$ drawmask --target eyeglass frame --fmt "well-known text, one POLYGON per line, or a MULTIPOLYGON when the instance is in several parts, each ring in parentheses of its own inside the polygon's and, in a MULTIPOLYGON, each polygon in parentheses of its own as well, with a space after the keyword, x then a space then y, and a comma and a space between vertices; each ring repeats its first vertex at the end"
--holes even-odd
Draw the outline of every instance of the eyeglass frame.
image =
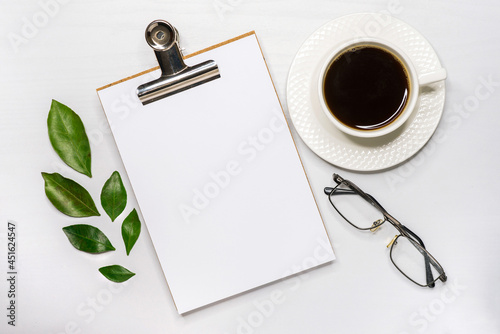
POLYGON ((360 189, 357 185, 335 173, 333 173, 333 180, 338 184, 334 187, 325 187, 324 191, 328 198, 330 203, 337 212, 352 226, 359 230, 369 230, 374 232, 379 228, 387 221, 400 233, 394 237, 387 247, 391 246, 390 253, 390 259, 394 266, 407 278, 414 283, 422 287, 434 288, 436 280, 440 280, 445 283, 447 279, 444 269, 434 257, 427 251, 423 242, 417 235, 401 223, 384 209, 382 206, 374 197, 360 189), (339 194, 352 194, 359 195, 371 205, 377 209, 384 217, 384 219, 380 219, 374 222, 371 227, 363 228, 354 224, 345 217, 335 205, 331 198, 337 190, 342 192, 339 194), (417 249, 424 257, 425 261, 426 277, 427 284, 423 285, 410 278, 395 262, 392 256, 393 248, 397 241, 401 237, 406 237, 417 249), (434 280, 431 270, 431 263, 439 274, 434 280), (347 189, 340 189, 340 185, 344 185, 350 189, 350 193, 347 189))

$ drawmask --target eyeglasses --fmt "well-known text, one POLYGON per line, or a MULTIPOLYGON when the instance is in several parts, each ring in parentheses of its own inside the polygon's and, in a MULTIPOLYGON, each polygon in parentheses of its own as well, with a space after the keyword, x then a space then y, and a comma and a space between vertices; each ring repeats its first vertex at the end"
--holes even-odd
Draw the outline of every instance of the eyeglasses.
POLYGON ((364 192, 352 182, 343 178, 337 174, 333 174, 333 180, 338 184, 334 187, 327 187, 323 190, 329 198, 330 203, 335 209, 346 221, 359 230, 367 230, 374 232, 378 229, 387 221, 399 232, 386 247, 390 247, 390 259, 397 269, 406 277, 411 281, 419 286, 433 288, 438 279, 444 282, 448 279, 443 268, 431 254, 427 251, 423 242, 417 235, 393 217, 370 195, 364 192))

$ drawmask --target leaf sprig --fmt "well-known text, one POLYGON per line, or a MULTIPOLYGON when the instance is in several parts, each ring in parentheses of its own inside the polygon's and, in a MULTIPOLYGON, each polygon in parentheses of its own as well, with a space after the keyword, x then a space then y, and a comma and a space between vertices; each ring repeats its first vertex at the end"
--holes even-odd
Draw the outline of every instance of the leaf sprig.
POLYGON ((91 152, 89 142, 82 120, 75 112, 65 105, 53 99, 47 121, 50 141, 55 151, 66 164, 75 170, 92 178, 91 169, 91 152))
POLYGON ((99 268, 99 271, 107 278, 111 281, 119 283, 126 281, 136 274, 132 272, 131 272, 127 269, 119 265, 112 265, 108 266, 99 268))
POLYGON ((50 174, 42 172, 42 176, 45 181, 45 191, 46 195, 53 205, 61 212, 72 217, 81 217, 100 216, 100 215, 91 196, 87 190, 79 184, 72 180, 64 177, 57 173, 50 174))
POLYGON ((102 206, 108 215, 111 219, 113 221, 122 213, 126 206, 127 200, 127 194, 120 175, 116 170, 111 176, 105 183, 102 190, 100 198, 102 206))
POLYGON ((88 253, 97 254, 109 251, 114 251, 115 249, 109 240, 104 233, 94 226, 82 224, 68 226, 63 228, 63 230, 71 244, 77 249, 88 253))
POLYGON ((125 219, 122 225, 122 237, 124 241, 126 248, 127 256, 129 255, 131 250, 135 244, 140 234, 141 230, 141 225, 136 209, 133 209, 131 213, 125 219))
MULTIPOLYGON (((52 146, 61 159, 69 166, 79 173, 92 177, 91 168, 91 152, 89 142, 82 120, 72 109, 53 99, 47 121, 49 137, 52 146)), ((54 207, 62 213, 72 217, 84 217, 101 216, 91 195, 82 185, 57 173, 41 173, 45 183, 45 194, 54 207)), ((116 250, 106 235, 99 228, 86 224, 77 224, 64 227, 63 231, 72 245, 78 250, 93 254, 98 254, 116 250)), ((105 183, 102 189, 100 198, 102 207, 113 223, 124 210, 127 203, 127 193, 119 173, 115 171, 105 183)), ((134 208, 131 213, 124 219, 121 230, 126 252, 128 257, 140 234, 141 224, 137 212, 134 208)), ((113 282, 124 282, 136 274, 119 265, 111 265, 99 268, 102 275, 113 282)))

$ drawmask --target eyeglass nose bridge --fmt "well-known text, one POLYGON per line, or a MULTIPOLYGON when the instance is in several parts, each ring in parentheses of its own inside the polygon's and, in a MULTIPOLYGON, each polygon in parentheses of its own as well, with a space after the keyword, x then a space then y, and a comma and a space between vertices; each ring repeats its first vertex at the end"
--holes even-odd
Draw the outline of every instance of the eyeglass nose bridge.
POLYGON ((376 231, 381 227, 385 220, 383 219, 379 219, 374 222, 373 223, 371 228, 370 229, 371 232, 375 232, 376 231))
POLYGON ((392 246, 393 245, 397 244, 397 243, 396 239, 400 236, 399 235, 395 235, 394 237, 389 243, 386 247, 388 248, 392 246))

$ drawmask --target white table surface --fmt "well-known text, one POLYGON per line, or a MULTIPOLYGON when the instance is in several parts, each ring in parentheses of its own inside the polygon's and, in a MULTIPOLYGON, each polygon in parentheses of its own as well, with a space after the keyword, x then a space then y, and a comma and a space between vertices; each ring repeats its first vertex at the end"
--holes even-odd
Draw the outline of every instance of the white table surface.
MULTIPOLYGON (((223 334, 276 333, 454 333, 500 333, 500 212, 499 208, 500 79, 500 3, 496 1, 289 1, 201 0, 180 1, 82 1, 31 0, 0 3, 0 221, 0 310, 0 333, 214 333, 223 334), (170 21, 181 33, 181 42, 187 54, 255 29, 286 114, 286 83, 289 67, 301 43, 322 24, 349 13, 389 11, 421 32, 435 48, 448 74, 444 115, 433 138, 415 157, 393 169, 374 173, 354 173, 334 167, 313 154, 291 127, 337 256, 337 261, 302 275, 277 282, 183 316, 177 314, 146 229, 128 258, 121 243, 119 222, 111 223, 106 216, 77 220, 58 213, 45 197, 41 172, 59 172, 78 181, 97 199, 103 183, 115 169, 121 172, 130 195, 130 186, 94 89, 157 65, 156 59, 144 39, 144 28, 157 17, 170 21), (331 173, 337 172, 373 194, 391 213, 419 234, 447 271, 449 281, 430 290, 414 286, 392 267, 385 246, 395 232, 387 226, 374 236, 358 232, 335 215, 321 189, 332 184, 331 173), (46 123, 52 98, 69 105, 82 117, 91 140, 94 178, 90 179, 64 166, 49 144, 46 123), (77 222, 96 225, 115 241, 117 251, 96 256, 76 251, 68 242, 60 228, 77 222), (6 245, 6 219, 18 222, 19 272, 16 327, 7 326, 6 245), (97 268, 112 263, 122 264, 138 274, 125 284, 110 283, 97 272, 97 268)), ((138 206, 131 195, 126 211, 138 206)))

